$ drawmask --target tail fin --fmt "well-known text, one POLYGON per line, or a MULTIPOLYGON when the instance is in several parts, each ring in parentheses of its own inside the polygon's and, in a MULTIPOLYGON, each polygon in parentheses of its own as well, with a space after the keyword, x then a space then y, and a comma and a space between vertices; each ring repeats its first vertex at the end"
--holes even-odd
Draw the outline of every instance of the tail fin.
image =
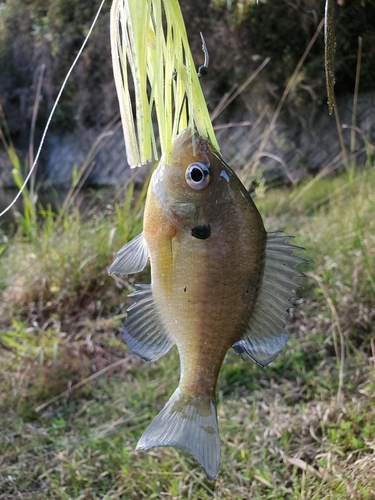
POLYGON ((194 457, 205 470, 207 477, 211 480, 215 479, 218 473, 220 464, 220 439, 218 430, 215 401, 207 397, 200 396, 196 397, 182 393, 178 387, 164 408, 154 419, 144 433, 139 441, 136 449, 140 451, 155 447, 170 446, 177 448, 194 457))

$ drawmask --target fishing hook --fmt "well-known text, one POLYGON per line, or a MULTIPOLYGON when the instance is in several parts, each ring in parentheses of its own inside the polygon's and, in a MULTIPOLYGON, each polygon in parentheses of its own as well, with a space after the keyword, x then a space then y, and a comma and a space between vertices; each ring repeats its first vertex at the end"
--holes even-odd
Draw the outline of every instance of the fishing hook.
POLYGON ((206 75, 208 71, 209 57, 209 55, 206 43, 202 33, 201 31, 200 34, 202 42, 202 50, 204 53, 204 64, 198 68, 198 74, 197 72, 198 77, 206 75))
MULTIPOLYGON (((202 32, 200 32, 200 35, 202 43, 202 50, 204 54, 204 64, 199 67, 198 70, 197 76, 199 77, 207 75, 208 71, 209 57, 209 55, 206 43, 204 38, 202 32)), ((179 115, 179 122, 180 120, 182 111, 186 102, 187 98, 186 93, 185 94, 180 108, 179 115)), ((172 75, 172 79, 176 81, 177 77, 177 72, 178 71, 174 70, 172 75)))

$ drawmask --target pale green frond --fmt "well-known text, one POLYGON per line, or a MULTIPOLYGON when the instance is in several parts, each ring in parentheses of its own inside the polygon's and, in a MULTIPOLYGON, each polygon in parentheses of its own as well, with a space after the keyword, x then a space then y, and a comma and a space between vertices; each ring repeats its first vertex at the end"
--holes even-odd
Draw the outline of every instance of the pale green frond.
MULTIPOLYGON (((177 0, 113 0, 111 15, 111 44, 114 75, 120 110, 128 159, 130 166, 139 166, 164 154, 168 162, 174 137, 180 132, 189 126, 192 137, 196 131, 205 139, 210 140, 214 147, 219 150, 189 45, 181 11, 177 0), (156 146, 158 136, 160 145, 156 146), (153 129, 157 127, 158 134, 153 129)), ((192 139, 192 149, 196 145, 192 139)))

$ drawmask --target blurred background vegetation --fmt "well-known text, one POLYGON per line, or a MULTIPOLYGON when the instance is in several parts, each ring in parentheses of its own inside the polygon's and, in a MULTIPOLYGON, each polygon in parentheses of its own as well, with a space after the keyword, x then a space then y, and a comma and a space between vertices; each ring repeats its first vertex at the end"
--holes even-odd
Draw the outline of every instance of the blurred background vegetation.
MULTIPOLYGON (((211 50, 210 71, 204 83, 210 109, 214 108, 225 93, 235 84, 241 84, 267 55, 272 59, 256 82, 256 89, 252 88, 252 99, 260 108, 268 103, 277 104, 305 48, 312 37, 324 13, 324 2, 320 0, 287 0, 258 2, 215 0, 191 0, 181 3, 193 51, 198 66, 202 58, 199 31, 203 32, 208 46, 211 50)), ((73 59, 82 43, 97 8, 96 3, 83 0, 7 0, 0 4, 0 103, 3 107, 11 134, 16 134, 29 130, 39 72, 42 64, 46 66, 43 84, 43 97, 38 116, 39 127, 43 126, 48 112, 73 59)), ((61 132, 77 125, 90 126, 107 124, 118 111, 112 74, 109 44, 109 16, 110 2, 106 2, 87 49, 66 89, 52 125, 61 132)), ((373 63, 375 40, 375 5, 373 1, 347 0, 343 5, 337 6, 336 89, 337 96, 353 92, 356 72, 358 37, 363 37, 360 93, 375 90, 375 69, 373 63)), ((326 98, 324 68, 324 41, 321 35, 314 45, 299 77, 300 82, 287 106, 290 116, 295 120, 301 113, 304 117, 316 106, 324 105, 326 98)), ((221 117, 222 121, 236 114, 235 104, 221 117)))
MULTIPOLYGON (((136 276, 108 278, 107 270, 120 246, 140 232, 147 184, 122 183, 113 191, 91 190, 85 202, 81 189, 87 163, 79 164, 74 171, 67 192, 51 191, 56 201, 42 202, 37 184, 28 186, 10 221, 0 226, 0 499, 126 499, 130 498, 211 499, 375 499, 375 180, 373 139, 366 135, 363 164, 359 167, 353 159, 339 162, 333 176, 328 164, 314 175, 276 188, 265 181, 261 164, 251 188, 268 231, 281 230, 296 236, 296 244, 305 247, 307 278, 289 325, 291 340, 276 361, 264 369, 229 353, 218 382, 218 411, 222 445, 222 467, 216 483, 208 482, 196 463, 172 449, 158 449, 142 454, 134 451, 138 437, 178 384, 179 366, 176 349, 156 363, 147 364, 130 354, 122 340, 121 326, 131 301, 126 298, 136 282, 150 282, 149 270, 136 276)), ((268 55, 272 59, 245 94, 222 112, 217 121, 224 124, 253 111, 258 113, 268 104, 274 109, 323 15, 324 2, 288 0, 278 2, 202 1, 181 1, 197 65, 202 59, 199 31, 203 32, 211 52, 210 73, 203 81, 210 109, 214 109, 225 93, 243 82, 268 55)), ((19 186, 28 167, 17 146, 28 145, 37 86, 42 63, 46 67, 37 121, 39 135, 61 83, 88 30, 97 6, 91 2, 62 0, 46 1, 8 0, 0 4, 0 101, 5 117, 1 134, 15 184, 19 186)), ((109 7, 107 2, 88 46, 68 85, 51 128, 57 133, 106 124, 118 113, 109 52, 109 7)), ((354 98, 359 35, 363 40, 359 94, 374 92, 375 1, 346 1, 337 6, 336 93, 354 98)), ((309 126, 302 118, 326 107, 323 36, 319 36, 303 66, 286 104, 284 122, 309 126)))

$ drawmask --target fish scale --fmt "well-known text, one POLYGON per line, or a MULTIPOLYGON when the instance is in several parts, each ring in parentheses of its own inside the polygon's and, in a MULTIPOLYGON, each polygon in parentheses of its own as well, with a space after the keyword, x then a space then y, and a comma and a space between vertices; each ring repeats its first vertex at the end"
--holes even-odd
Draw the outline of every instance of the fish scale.
POLYGON ((194 457, 203 467, 209 479, 214 479, 218 474, 220 463, 220 441, 217 422, 215 393, 218 375, 226 353, 232 347, 238 355, 245 354, 261 366, 268 364, 280 353, 288 338, 285 327, 291 303, 302 274, 295 267, 304 260, 293 254, 301 248, 289 244, 289 238, 279 233, 266 233, 261 217, 249 194, 236 176, 209 142, 195 134, 195 155, 193 151, 190 130, 186 130, 176 137, 169 164, 162 158, 151 179, 145 207, 143 233, 122 248, 110 269, 110 273, 129 273, 138 271, 145 267, 149 257, 151 265, 151 285, 143 285, 131 295, 135 302, 129 309, 124 328, 125 339, 131 351, 148 361, 156 360, 176 344, 180 358, 180 384, 163 409, 154 419, 139 440, 137 451, 159 446, 173 446, 194 457))

